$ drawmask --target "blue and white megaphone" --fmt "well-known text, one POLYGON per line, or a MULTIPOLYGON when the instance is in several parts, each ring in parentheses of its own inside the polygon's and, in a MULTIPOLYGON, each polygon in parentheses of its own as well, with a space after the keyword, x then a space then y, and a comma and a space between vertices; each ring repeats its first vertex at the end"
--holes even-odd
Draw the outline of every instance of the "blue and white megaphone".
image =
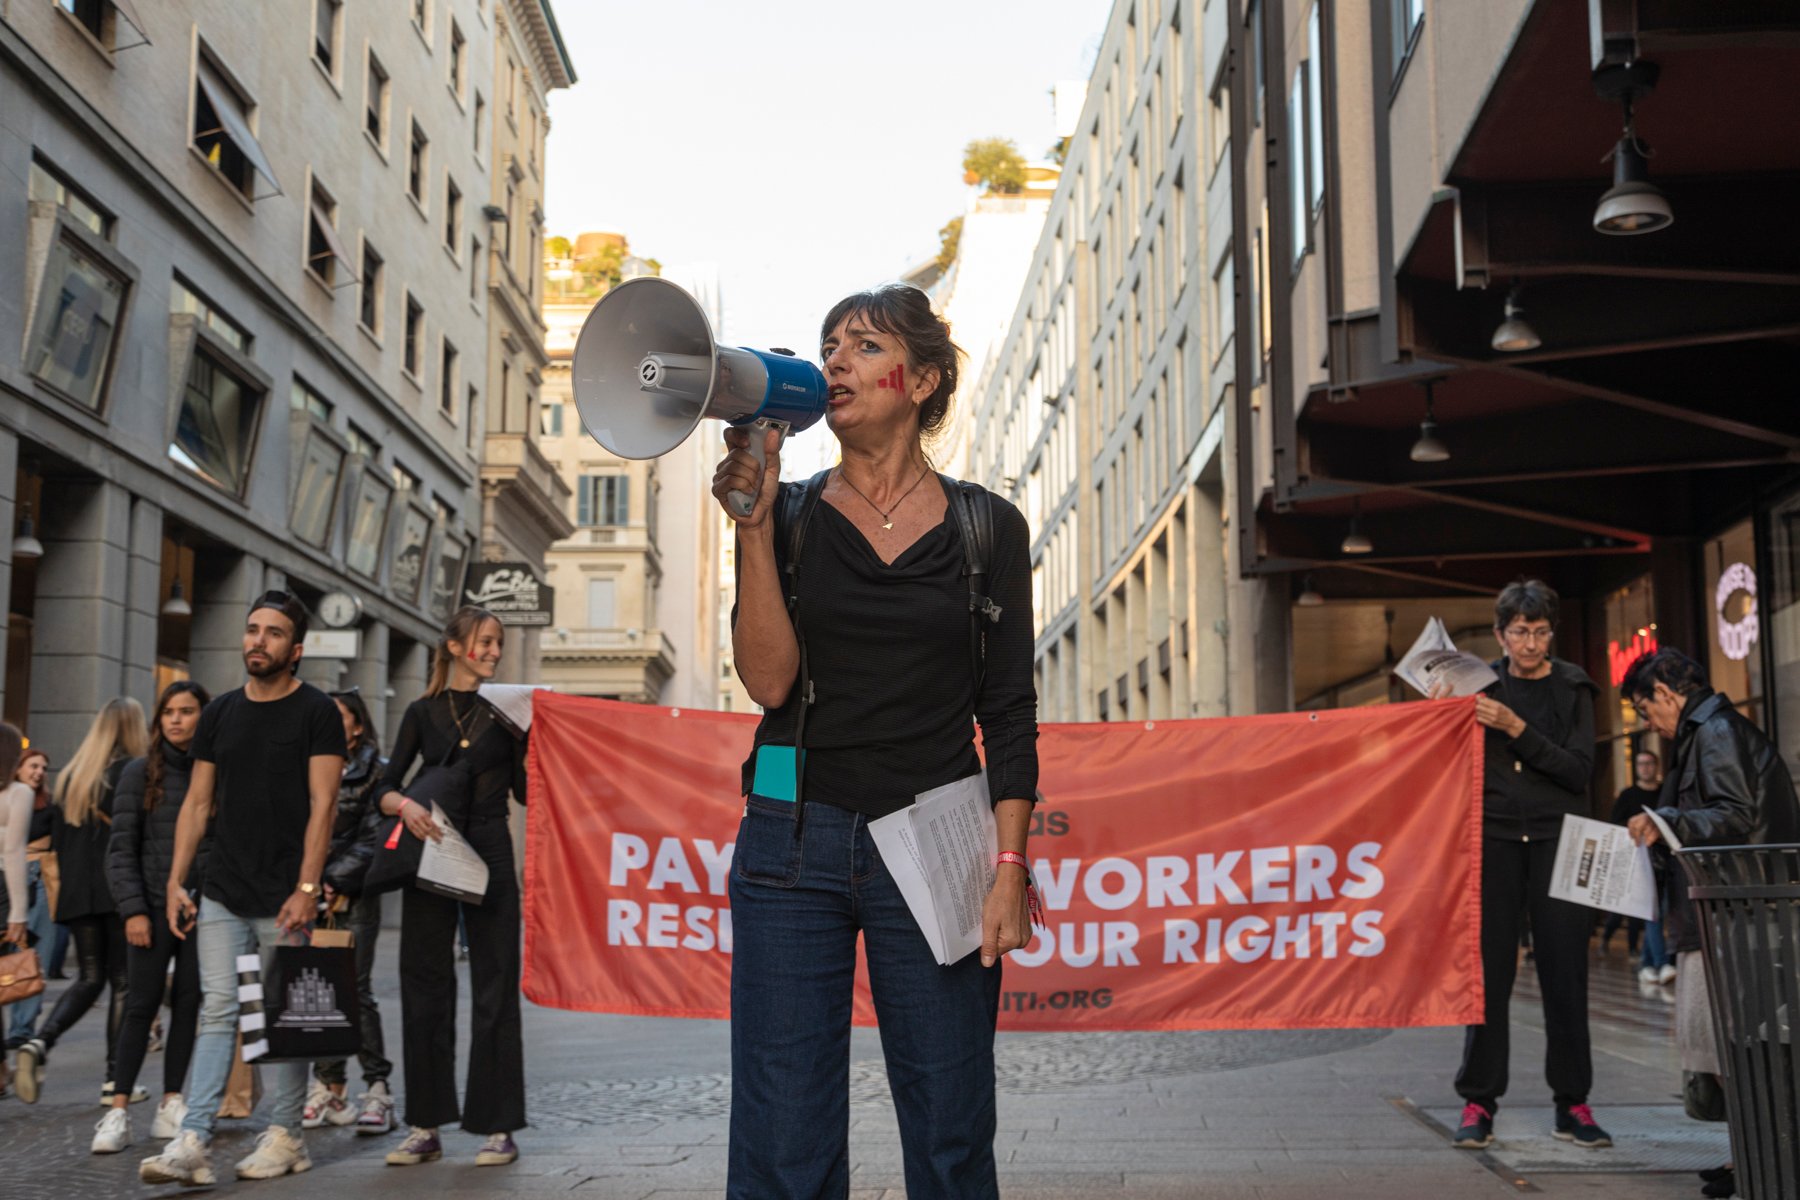
MULTIPOLYGON (((717 345, 705 312, 685 289, 658 277, 638 277, 614 287, 590 312, 578 337, 572 365, 573 393, 583 425, 611 454, 630 459, 654 458, 674 450, 708 417, 751 428, 750 450, 765 465, 765 431, 774 427, 785 435, 811 427, 828 409, 828 384, 815 365, 788 354, 717 345)), ((738 515, 749 516, 756 496, 734 491, 729 498, 738 515)))

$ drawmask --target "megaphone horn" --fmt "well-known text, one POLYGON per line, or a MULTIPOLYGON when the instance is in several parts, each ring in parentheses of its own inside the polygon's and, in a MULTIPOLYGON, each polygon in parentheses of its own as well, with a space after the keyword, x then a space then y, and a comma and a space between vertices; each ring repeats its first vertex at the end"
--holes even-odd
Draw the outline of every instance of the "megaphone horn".
MULTIPOLYGON (((691 295, 674 283, 654 276, 631 279, 613 288, 586 317, 577 341, 572 366, 574 399, 584 427, 607 451, 626 459, 654 458, 674 450, 708 416, 751 429, 750 451, 766 467, 765 430, 776 429, 784 437, 814 425, 828 408, 828 386, 820 369, 787 353, 717 345, 707 316, 691 295)), ((729 501, 739 516, 749 516, 756 498, 752 493, 732 492, 729 501)))

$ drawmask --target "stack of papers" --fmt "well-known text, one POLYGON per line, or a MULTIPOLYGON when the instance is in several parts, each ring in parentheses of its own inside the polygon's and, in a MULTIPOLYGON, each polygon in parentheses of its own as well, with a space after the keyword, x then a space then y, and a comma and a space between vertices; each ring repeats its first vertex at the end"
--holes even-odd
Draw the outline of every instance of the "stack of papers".
POLYGON ((1489 665, 1477 656, 1457 648, 1440 618, 1432 617, 1416 641, 1394 670, 1396 676, 1422 694, 1429 695, 1436 684, 1448 684, 1448 696, 1459 697, 1477 694, 1497 681, 1497 676, 1489 665))

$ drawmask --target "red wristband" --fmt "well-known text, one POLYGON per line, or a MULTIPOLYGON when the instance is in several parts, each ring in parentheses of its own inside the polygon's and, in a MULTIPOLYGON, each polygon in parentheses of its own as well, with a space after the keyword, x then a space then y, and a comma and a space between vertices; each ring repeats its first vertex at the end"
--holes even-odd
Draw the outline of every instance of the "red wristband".
POLYGON ((999 851, 995 859, 996 866, 1008 863, 1018 866, 1026 870, 1029 876, 1030 869, 1026 856, 1018 852, 1008 851, 999 851))

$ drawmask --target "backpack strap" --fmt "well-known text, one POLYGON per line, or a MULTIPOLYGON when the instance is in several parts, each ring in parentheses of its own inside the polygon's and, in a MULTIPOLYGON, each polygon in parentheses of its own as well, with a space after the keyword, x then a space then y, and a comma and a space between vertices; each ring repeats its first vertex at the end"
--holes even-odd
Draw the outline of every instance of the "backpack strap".
POLYGON ((786 605, 797 643, 799 662, 797 679, 799 707, 796 713, 794 734, 796 834, 803 828, 804 816, 803 786, 804 782, 803 749, 806 718, 815 696, 810 676, 808 654, 801 621, 798 592, 799 567, 808 526, 821 498, 830 469, 816 473, 805 485, 781 489, 776 514, 778 536, 785 532, 787 539, 786 561, 783 570, 783 588, 786 605))
POLYGON ((968 579, 970 622, 971 660, 977 693, 984 682, 986 624, 999 622, 1002 609, 990 596, 986 583, 986 568, 991 555, 993 539, 993 495, 975 482, 957 480, 939 474, 962 538, 964 565, 963 574, 968 579))

